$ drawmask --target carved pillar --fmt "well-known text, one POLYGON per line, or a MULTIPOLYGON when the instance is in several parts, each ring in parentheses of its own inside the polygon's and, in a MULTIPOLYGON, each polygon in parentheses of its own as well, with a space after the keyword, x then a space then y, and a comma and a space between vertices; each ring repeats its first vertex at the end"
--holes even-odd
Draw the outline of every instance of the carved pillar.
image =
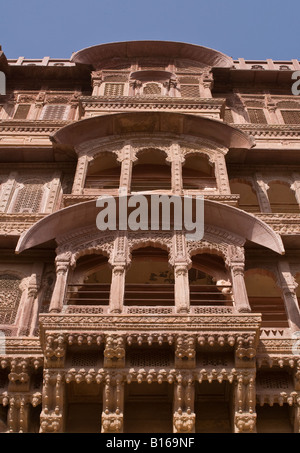
POLYGON ((70 264, 70 253, 64 253, 57 256, 55 261, 56 265, 56 280, 53 292, 49 309, 49 312, 61 312, 63 307, 65 294, 67 285, 67 281, 70 264))
POLYGON ((132 162, 136 160, 135 156, 133 154, 132 148, 130 144, 126 144, 122 149, 118 157, 118 161, 121 162, 120 188, 122 189, 122 193, 126 194, 131 192, 131 188, 132 166, 132 162))
POLYGON ((94 71, 96 72, 92 72, 92 85, 93 89, 92 96, 99 96, 100 94, 100 87, 102 83, 102 76, 101 72, 100 72, 94 71))
POLYGON ((294 190, 296 199, 298 203, 298 204, 300 208, 300 174, 296 173, 293 173, 292 176, 294 180, 294 182, 291 186, 291 189, 294 190))
POLYGON ((184 378, 180 373, 177 377, 177 381, 174 387, 174 403, 173 426, 173 433, 195 433, 195 428, 194 397, 194 383, 191 375, 184 378))
POLYGON ((266 213, 271 213, 272 211, 268 196, 267 191, 269 187, 268 186, 263 180, 263 178, 261 174, 257 173, 255 175, 255 180, 254 182, 258 200, 261 212, 266 213))
POLYGON ((124 338, 120 335, 107 335, 104 353, 104 367, 123 368, 125 365, 125 343, 124 338))
POLYGON ((205 74, 203 80, 203 85, 202 83, 203 89, 203 96, 206 98, 212 98, 212 95, 213 81, 214 83, 212 74, 205 74))
POLYGON ((276 104, 269 102, 267 106, 270 120, 271 125, 272 124, 278 124, 278 118, 276 112, 277 109, 276 104))
POLYGON ((16 399, 15 397, 10 397, 9 400, 9 405, 8 414, 7 418, 8 432, 13 433, 19 432, 18 431, 18 409, 16 399))
POLYGON ((196 352, 195 337, 191 335, 180 335, 176 337, 175 348, 175 364, 176 368, 194 368, 196 364, 196 352))
POLYGON ((180 231, 175 231, 173 238, 173 257, 171 260, 170 264, 174 266, 174 277, 175 281, 174 286, 174 292, 175 304, 176 312, 181 313, 188 313, 190 309, 190 302, 189 283, 188 270, 191 264, 191 262, 187 255, 186 246, 186 240, 184 234, 180 231))
POLYGON ((127 250, 128 246, 126 232, 120 232, 118 236, 115 240, 111 263, 112 267, 112 279, 111 283, 110 292, 109 311, 113 313, 121 313, 123 310, 124 295, 125 289, 125 284, 126 270, 128 263, 128 254, 127 250))
POLYGON ((7 421, 8 432, 13 433, 28 433, 29 415, 29 403, 27 400, 28 395, 16 394, 10 394, 12 395, 3 398, 3 406, 9 405, 7 421))
POLYGON ((81 155, 78 159, 76 171, 72 190, 72 194, 79 195, 83 193, 86 177, 89 161, 89 157, 86 155, 81 155))
POLYGON ((43 402, 43 406, 40 419, 41 421, 40 432, 45 433, 49 433, 53 432, 57 433, 63 431, 63 421, 64 393, 64 389, 65 389, 62 372, 57 371, 44 370, 43 396, 42 400, 43 402))
POLYGON ((45 205, 44 212, 47 213, 52 213, 55 209, 58 201, 60 184, 61 184, 61 178, 62 174, 61 171, 57 171, 52 175, 52 179, 50 184, 49 185, 49 194, 46 206, 45 205))
POLYGON ((234 421, 234 428, 235 432, 240 433, 244 432, 249 433, 256 433, 256 414, 255 409, 256 401, 255 380, 255 376, 254 372, 249 372, 245 371, 238 374, 237 379, 235 390, 234 406, 235 410, 234 421))
POLYGON ((175 263, 174 268, 175 286, 174 291, 175 289, 175 305, 177 313, 188 313, 190 308, 189 284, 188 271, 188 267, 187 263, 175 263))
POLYGON ((28 335, 28 331, 30 327, 31 316, 37 295, 38 289, 36 278, 36 275, 32 275, 27 289, 27 298, 24 305, 25 305, 21 316, 20 316, 18 328, 18 335, 28 335))
POLYGON ((125 265, 115 264, 112 269, 112 279, 111 283, 110 292, 109 311, 112 313, 121 313, 123 309, 123 305, 124 297, 125 285, 126 267, 125 265))
POLYGON ((122 374, 112 374, 107 376, 104 388, 103 401, 104 401, 103 408, 102 418, 101 433, 123 433, 123 418, 124 396, 124 384, 122 381, 122 374))
POLYGON ((176 143, 173 143, 171 147, 171 155, 167 159, 168 162, 171 162, 171 170, 172 192, 176 195, 181 195, 182 193, 183 188, 182 177, 182 164, 184 161, 184 159, 181 153, 180 145, 176 143))
POLYGON ((0 212, 6 212, 8 209, 11 200, 12 194, 14 187, 18 174, 17 172, 10 172, 8 179, 5 183, 2 184, 2 191, 0 203, 0 212))
POLYGON ((227 195, 231 193, 228 175, 226 163, 225 158, 225 156, 219 153, 218 154, 215 158, 215 173, 217 184, 218 189, 221 195, 222 194, 227 194, 227 195))
POLYGON ((295 291, 298 286, 293 277, 291 273, 290 268, 288 261, 278 261, 278 267, 282 292, 288 319, 289 325, 292 331, 298 331, 300 328, 300 315, 298 301, 297 296, 295 291))
POLYGON ((249 303, 244 277, 244 268, 245 264, 244 249, 241 247, 232 246, 228 246, 229 262, 229 267, 230 267, 232 283, 234 299, 235 306, 238 312, 251 312, 251 308, 249 303))

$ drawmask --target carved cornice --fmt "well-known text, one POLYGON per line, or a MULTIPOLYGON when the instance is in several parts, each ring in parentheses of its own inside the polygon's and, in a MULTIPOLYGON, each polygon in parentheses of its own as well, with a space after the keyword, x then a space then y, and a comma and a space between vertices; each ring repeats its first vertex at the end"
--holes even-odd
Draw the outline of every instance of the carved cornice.
POLYGON ((201 326, 201 332, 214 331, 218 332, 221 330, 233 332, 258 332, 260 325, 261 319, 260 315, 254 314, 241 315, 235 314, 219 314, 185 315, 154 315, 146 316, 145 314, 141 315, 116 315, 118 316, 91 314, 87 315, 81 314, 40 314, 41 329, 44 332, 49 329, 57 332, 66 330, 70 332, 73 329, 78 330, 79 326, 82 331, 99 330, 101 325, 101 331, 131 330, 144 331, 154 331, 177 332, 181 331, 192 332, 199 332, 199 326, 201 326))
POLYGON ((73 121, 61 121, 63 120, 58 121, 48 120, 50 121, 44 120, 15 120, 9 119, 11 120, 0 120, 0 133, 24 133, 45 134, 49 134, 72 122, 73 121))
POLYGON ((232 123, 235 127, 248 133, 252 136, 256 138, 279 138, 283 139, 292 138, 300 139, 300 126, 298 125, 270 124, 266 125, 258 124, 240 124, 232 123))
POLYGON ((29 214, 0 214, 0 235, 19 235, 41 219, 47 215, 45 214, 29 214))
POLYGON ((257 213, 255 215, 273 228, 273 230, 282 235, 289 235, 300 234, 300 213, 279 213, 265 214, 257 213))
POLYGON ((198 111, 205 110, 211 110, 220 111, 225 102, 225 99, 201 98, 195 99, 167 97, 168 96, 158 97, 150 97, 152 98, 133 96, 135 97, 124 96, 122 97, 112 98, 96 96, 90 96, 88 97, 80 97, 80 103, 84 109, 93 109, 97 110, 102 109, 156 109, 162 110, 160 109, 189 110, 194 110, 198 111))

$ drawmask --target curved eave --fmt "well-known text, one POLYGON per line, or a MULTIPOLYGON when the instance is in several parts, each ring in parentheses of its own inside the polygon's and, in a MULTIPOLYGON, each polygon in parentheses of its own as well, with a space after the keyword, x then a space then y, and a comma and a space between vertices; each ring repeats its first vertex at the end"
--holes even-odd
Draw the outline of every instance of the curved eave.
POLYGON ((233 62, 232 58, 216 50, 205 47, 192 44, 179 42, 146 40, 147 41, 136 41, 116 42, 96 45, 82 49, 73 54, 71 58, 71 62, 90 65, 95 69, 100 69, 104 62, 117 59, 133 59, 139 57, 162 58, 173 59, 171 58, 190 60, 194 60, 199 62, 206 66, 213 67, 233 67, 233 62))
POLYGON ((193 115, 176 113, 156 112, 140 112, 136 113, 126 113, 102 115, 84 119, 61 128, 50 136, 51 140, 57 144, 69 146, 74 148, 88 141, 111 136, 120 136, 132 133, 164 133, 193 136, 207 139, 219 145, 227 148, 244 149, 249 149, 254 146, 254 140, 248 134, 220 121, 193 115))
MULTIPOLYGON (((244 239, 255 243, 270 249, 279 254, 284 254, 284 247, 280 236, 268 225, 253 215, 236 208, 210 200, 204 200, 204 220, 206 225, 212 225, 222 230, 244 239)), ((92 225, 96 225, 96 219, 99 209, 96 205, 96 200, 92 200, 74 205, 63 209, 47 216, 42 219, 21 235, 16 248, 16 253, 20 253, 25 250, 61 237, 74 231, 92 225)))

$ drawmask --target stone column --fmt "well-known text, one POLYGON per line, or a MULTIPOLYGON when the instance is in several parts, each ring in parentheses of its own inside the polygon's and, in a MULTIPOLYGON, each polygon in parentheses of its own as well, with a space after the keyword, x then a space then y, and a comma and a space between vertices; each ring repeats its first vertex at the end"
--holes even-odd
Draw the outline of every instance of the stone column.
POLYGON ((83 193, 86 177, 89 162, 89 158, 86 154, 79 156, 77 164, 77 166, 72 189, 72 194, 77 195, 79 195, 83 193))
POLYGON ((177 313, 188 313, 190 308, 189 284, 188 271, 188 263, 175 263, 174 267, 175 287, 175 305, 177 313))
POLYGON ((35 302, 37 296, 38 288, 35 275, 32 275, 27 289, 27 299, 26 299, 24 308, 22 314, 20 318, 20 322, 18 326, 18 335, 28 335, 30 326, 31 316, 35 302))
POLYGON ((296 331, 300 330, 300 314, 297 296, 295 291, 298 286, 293 277, 291 273, 290 268, 288 261, 278 261, 278 269, 279 273, 282 292, 288 319, 289 325, 292 331, 296 331))
POLYGON ((100 87, 102 83, 102 76, 101 72, 100 72, 94 71, 96 72, 92 72, 92 85, 93 89, 92 96, 99 96, 100 94, 100 87))
POLYGON ((57 256, 55 261, 56 265, 56 280, 53 292, 49 309, 49 312, 61 312, 63 307, 65 294, 67 286, 67 281, 70 264, 70 253, 64 253, 57 256))
POLYGON ((0 212, 5 212, 8 210, 12 195, 18 174, 17 172, 10 172, 9 176, 6 182, 2 184, 2 194, 0 202, 0 212))
POLYGON ((174 402, 173 425, 173 433, 195 433, 195 423, 194 402, 195 396, 194 385, 193 380, 191 376, 184 378, 181 374, 177 376, 177 381, 174 387, 174 402))
POLYGON ((133 161, 137 160, 136 159, 132 154, 132 148, 130 144, 126 144, 122 149, 118 156, 118 161, 121 162, 120 186, 121 189, 123 194, 132 192, 131 191, 132 166, 133 161))
POLYGON ((126 271, 128 264, 128 245, 126 231, 120 232, 114 243, 114 250, 112 255, 112 259, 110 262, 112 266, 112 279, 111 283, 110 292, 109 311, 113 313, 121 313, 123 310, 124 293, 125 289, 125 283, 126 271))
POLYGON ((293 173, 292 176, 294 180, 293 184, 291 185, 291 189, 294 190, 296 199, 298 203, 298 204, 300 208, 300 174, 296 173, 293 173))
POLYGON ((225 194, 227 195, 231 193, 228 175, 226 163, 225 159, 225 155, 219 154, 215 157, 215 175, 217 183, 217 187, 219 191, 220 194, 225 194))
POLYGON ((182 165, 184 161, 184 157, 181 154, 180 145, 176 143, 173 143, 171 147, 171 156, 168 156, 167 161, 172 163, 171 164, 171 177, 172 193, 176 195, 181 195, 183 190, 182 173, 182 165))
POLYGON ((214 82, 212 74, 205 74, 203 80, 203 85, 202 83, 203 89, 202 88, 203 94, 203 96, 206 98, 212 98, 212 94, 213 82, 214 82))
POLYGON ((267 191, 269 187, 263 180, 263 178, 261 174, 257 173, 255 175, 255 179, 254 184, 255 182, 255 187, 260 208, 262 213, 272 213, 272 211, 268 196, 267 191))
POLYGON ((249 303, 244 277, 244 263, 245 259, 244 254, 244 249, 241 247, 233 246, 229 246, 228 248, 230 265, 229 263, 231 274, 232 283, 234 299, 235 306, 238 312, 251 312, 251 308, 249 303))
POLYGON ((103 399, 104 403, 103 408, 101 430, 102 433, 123 433, 123 426, 124 388, 124 384, 122 381, 122 375, 113 373, 107 376, 104 388, 103 399))
POLYGON ((122 313, 123 307, 125 284, 126 268, 125 264, 115 264, 112 269, 112 279, 111 283, 110 292, 109 311, 112 313, 122 313))
POLYGON ((277 108, 275 104, 271 103, 270 102, 267 106, 270 119, 272 125, 273 124, 278 124, 278 118, 276 112, 277 108))
POLYGON ((255 408, 256 402, 255 379, 255 372, 249 372, 245 371, 238 374, 237 379, 235 390, 235 397, 234 406, 235 410, 234 421, 234 431, 237 433, 256 433, 256 415, 255 408))
POLYGON ((44 207, 44 212, 48 214, 52 213, 55 209, 57 205, 60 192, 59 190, 61 186, 61 182, 62 172, 60 171, 55 171, 52 176, 52 180, 49 184, 49 193, 47 201, 44 207))
POLYGON ((44 372, 43 395, 42 402, 43 400, 43 406, 40 419, 41 421, 40 432, 45 433, 54 433, 62 432, 63 428, 63 419, 64 415, 63 411, 64 403, 64 387, 63 376, 59 371, 45 370, 44 372))
POLYGON ((181 313, 188 313, 190 309, 190 300, 189 281, 188 272, 191 262, 187 254, 186 247, 186 241, 184 233, 180 231, 175 231, 173 236, 172 253, 172 257, 170 260, 170 264, 174 266, 174 290, 175 306, 176 312, 181 313))

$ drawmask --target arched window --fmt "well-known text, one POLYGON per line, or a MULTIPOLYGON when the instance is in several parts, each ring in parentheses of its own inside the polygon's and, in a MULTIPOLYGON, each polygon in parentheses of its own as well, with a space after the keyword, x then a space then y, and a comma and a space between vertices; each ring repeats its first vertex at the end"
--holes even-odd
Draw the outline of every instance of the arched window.
POLYGON ((67 305, 109 305, 109 299, 111 279, 111 269, 108 264, 108 259, 104 255, 87 255, 78 259, 73 275, 67 289, 67 305))
POLYGON ((164 152, 158 149, 149 149, 141 151, 137 154, 138 160, 133 167, 132 174, 131 191, 166 190, 171 190, 171 168, 166 161, 166 156, 164 152))
POLYGON ((274 277, 262 269, 252 269, 245 272, 245 281, 248 297, 252 312, 262 314, 262 327, 276 328, 277 327, 288 327, 288 322, 284 303, 280 289, 275 282, 274 277))
POLYGON ((120 169, 121 167, 117 160, 117 156, 113 153, 101 153, 97 158, 90 163, 88 169, 85 184, 85 189, 114 189, 119 187, 120 175, 120 169))
POLYGON ((131 265, 126 274, 124 305, 130 306, 135 305, 139 306, 143 305, 148 306, 174 306, 174 278, 173 269, 169 267, 168 258, 168 253, 160 248, 148 247, 133 250, 131 265))
POLYGON ((271 207, 272 213, 291 212, 299 212, 299 206, 295 196, 295 192, 291 189, 288 183, 280 181, 273 181, 269 183, 268 196, 271 207))
POLYGON ((203 190, 205 188, 216 188, 216 181, 214 173, 214 169, 212 165, 211 165, 207 156, 203 154, 193 154, 186 157, 185 161, 182 167, 182 171, 183 189, 199 190, 203 190))
POLYGON ((231 194, 239 194, 240 196, 238 203, 238 208, 239 208, 248 212, 260 212, 260 209, 258 201, 257 195, 251 183, 247 181, 244 181, 235 179, 230 181, 231 194))
POLYGON ((220 256, 203 253, 204 254, 197 254, 192 257, 192 266, 189 270, 190 304, 197 306, 232 306, 233 300, 231 289, 231 285, 227 279, 227 274, 223 260, 220 256))
POLYGON ((19 286, 20 284, 20 279, 14 275, 6 274, 2 274, 0 277, 0 324, 14 324, 16 317, 22 293, 22 292, 19 286))

